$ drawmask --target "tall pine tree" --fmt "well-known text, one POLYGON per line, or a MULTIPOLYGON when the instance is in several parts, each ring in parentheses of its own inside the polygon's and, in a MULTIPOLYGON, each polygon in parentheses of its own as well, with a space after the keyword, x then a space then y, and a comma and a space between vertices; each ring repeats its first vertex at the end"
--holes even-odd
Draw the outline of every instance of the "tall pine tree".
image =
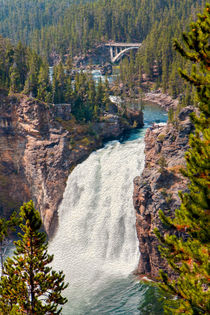
POLYGON ((66 86, 66 75, 64 71, 64 67, 61 61, 57 66, 54 67, 53 78, 53 102, 56 104, 65 102, 66 86))
POLYGON ((60 314, 62 309, 58 306, 64 304, 68 301, 61 294, 63 290, 68 286, 64 284, 64 276, 62 272, 58 272, 52 271, 52 268, 48 266, 53 260, 53 256, 47 254, 47 249, 48 245, 46 241, 46 234, 43 232, 39 232, 42 224, 39 213, 39 212, 35 210, 32 200, 22 206, 20 211, 20 215, 22 222, 20 225, 23 233, 18 234, 21 238, 19 241, 15 242, 16 248, 13 259, 8 257, 4 265, 4 274, 0 282, 0 314, 37 314, 41 315, 52 314, 60 314))
POLYGON ((29 70, 27 74, 27 76, 24 87, 24 93, 28 95, 33 97, 37 97, 38 83, 38 73, 40 65, 40 59, 38 56, 38 55, 33 52, 29 54, 29 64, 28 66, 29 70))
POLYGON ((9 239, 8 237, 10 232, 15 231, 15 229, 18 225, 20 222, 20 220, 15 211, 10 217, 7 221, 5 218, 0 218, 0 257, 1 271, 1 275, 5 274, 4 273, 4 260, 6 252, 7 249, 10 243, 9 239))
POLYGON ((38 78, 38 87, 37 98, 45 102, 52 102, 52 94, 50 82, 49 75, 49 66, 47 62, 45 61, 43 61, 40 67, 38 78))
POLYGON ((181 76, 195 87, 197 96, 197 114, 192 114, 192 120, 195 126, 195 132, 190 138, 190 148, 186 155, 186 161, 187 165, 183 173, 189 180, 189 193, 180 193, 181 203, 180 207, 175 213, 175 218, 171 219, 165 216, 161 210, 160 216, 164 224, 174 231, 173 235, 169 235, 163 236, 157 229, 155 232, 162 244, 160 248, 163 257, 165 257, 171 267, 177 275, 176 280, 172 280, 163 272, 160 273, 162 281, 160 287, 164 290, 177 297, 177 308, 169 307, 173 314, 210 314, 210 293, 208 288, 210 279, 209 271, 210 265, 209 257, 210 253, 210 163, 210 151, 209 147, 210 139, 210 33, 210 4, 207 4, 203 14, 198 15, 197 21, 191 24, 189 33, 183 33, 183 39, 185 44, 185 48, 176 41, 174 42, 175 48, 183 57, 193 62, 192 70, 189 75, 186 70, 180 70, 181 76))

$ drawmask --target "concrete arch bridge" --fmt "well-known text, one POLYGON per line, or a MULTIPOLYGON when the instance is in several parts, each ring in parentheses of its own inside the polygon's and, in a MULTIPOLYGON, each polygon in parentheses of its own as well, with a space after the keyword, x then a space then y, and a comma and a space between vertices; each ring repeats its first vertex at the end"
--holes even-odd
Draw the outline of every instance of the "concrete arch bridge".
POLYGON ((118 61, 122 58, 125 53, 133 49, 138 49, 140 48, 142 44, 140 43, 123 43, 111 42, 104 45, 110 48, 110 52, 111 62, 114 63, 118 61))

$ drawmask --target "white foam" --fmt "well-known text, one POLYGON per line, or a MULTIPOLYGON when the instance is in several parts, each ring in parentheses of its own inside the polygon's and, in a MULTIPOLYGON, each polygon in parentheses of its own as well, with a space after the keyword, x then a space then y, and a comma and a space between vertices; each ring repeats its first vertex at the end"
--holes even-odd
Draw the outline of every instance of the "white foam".
POLYGON ((139 258, 138 243, 135 225, 135 211, 133 207, 132 195, 133 191, 133 178, 140 173, 144 165, 144 142, 142 138, 121 144, 117 141, 113 141, 107 144, 104 148, 92 153, 86 161, 76 167, 70 175, 67 184, 62 203, 59 209, 59 228, 54 240, 50 244, 49 249, 54 255, 53 267, 59 270, 63 270, 70 285, 67 293, 72 299, 84 298, 87 300, 89 296, 111 277, 127 276, 136 268, 139 258))

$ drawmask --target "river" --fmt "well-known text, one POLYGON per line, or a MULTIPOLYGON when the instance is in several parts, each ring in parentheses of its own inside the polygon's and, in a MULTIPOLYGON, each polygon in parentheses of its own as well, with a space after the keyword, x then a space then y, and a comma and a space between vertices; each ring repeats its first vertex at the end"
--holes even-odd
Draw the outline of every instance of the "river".
POLYGON ((103 148, 94 152, 82 163, 77 166, 69 176, 62 203, 59 208, 59 227, 55 238, 49 245, 49 252, 54 254, 53 268, 64 271, 69 286, 65 293, 69 301, 64 307, 63 314, 68 315, 82 315, 121 314, 125 315, 134 314, 163 314, 161 304, 158 300, 158 291, 148 284, 140 283, 132 274, 137 266, 139 258, 138 243, 135 227, 135 212, 132 199, 134 177, 140 174, 144 166, 144 136, 146 129, 154 122, 165 123, 168 115, 156 105, 146 105, 144 110, 145 124, 144 128, 133 131, 126 135, 120 140, 106 143, 103 148))

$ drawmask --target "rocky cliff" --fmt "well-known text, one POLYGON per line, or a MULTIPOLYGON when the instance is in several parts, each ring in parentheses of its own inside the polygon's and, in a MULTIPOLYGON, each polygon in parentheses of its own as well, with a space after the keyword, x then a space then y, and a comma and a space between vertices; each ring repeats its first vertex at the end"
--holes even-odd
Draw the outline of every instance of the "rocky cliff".
POLYGON ((32 199, 37 207, 40 211, 46 231, 52 237, 57 225, 57 213, 58 207, 62 199, 67 177, 74 166, 86 158, 92 151, 101 146, 104 139, 111 139, 119 137, 124 131, 132 128, 132 124, 135 120, 135 125, 140 126, 143 124, 143 118, 141 113, 134 112, 123 118, 119 115, 110 113, 101 117, 99 121, 94 123, 88 124, 78 125, 71 114, 71 105, 60 105, 56 107, 50 107, 43 103, 35 99, 22 95, 7 96, 0 90, 0 215, 8 216, 13 209, 17 208, 25 201, 32 199))
POLYGON ((159 219, 159 209, 163 210, 165 214, 173 216, 175 210, 180 204, 180 200, 178 196, 178 191, 187 191, 187 184, 186 180, 180 173, 180 169, 185 163, 184 155, 188 147, 189 134, 193 131, 193 126, 190 120, 189 115, 193 110, 190 106, 180 111, 178 124, 174 125, 170 123, 164 126, 154 125, 147 130, 145 138, 145 167, 142 175, 134 178, 134 192, 133 199, 136 212, 136 228, 139 241, 140 259, 138 267, 138 273, 147 275, 153 277, 157 277, 160 268, 170 272, 167 268, 166 262, 162 259, 158 250, 158 241, 153 232, 154 228, 158 227, 162 232, 164 228, 159 219))

